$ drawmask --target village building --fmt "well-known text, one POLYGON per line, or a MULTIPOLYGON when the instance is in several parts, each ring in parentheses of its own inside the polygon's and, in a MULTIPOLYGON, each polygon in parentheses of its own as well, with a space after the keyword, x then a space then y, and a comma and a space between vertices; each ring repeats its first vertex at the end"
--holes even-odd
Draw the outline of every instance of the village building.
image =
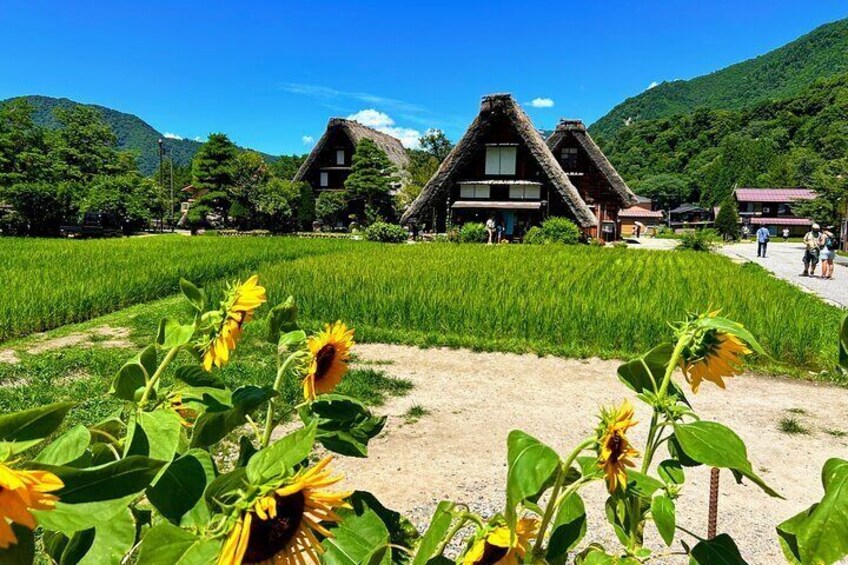
POLYGON ((773 236, 779 235, 785 227, 789 230, 791 236, 803 236, 809 228, 812 222, 810 219, 796 216, 793 211, 792 206, 797 201, 814 199, 816 195, 813 190, 802 188, 737 188, 734 192, 734 196, 737 203, 740 219, 743 225, 749 225, 752 233, 761 226, 766 225, 773 236))
POLYGON ((661 210, 653 210, 653 203, 651 199, 640 195, 636 195, 636 205, 620 210, 618 214, 618 227, 621 237, 633 237, 640 236, 653 231, 664 222, 664 216, 661 210))
POLYGON ((686 203, 669 210, 669 226, 673 228, 701 228, 710 227, 713 225, 715 210, 710 208, 705 208, 696 204, 686 203))
POLYGON ((520 240, 529 228, 552 216, 566 217, 575 222, 586 235, 611 239, 618 237, 617 214, 620 209, 635 204, 635 197, 591 139, 580 122, 563 120, 547 143, 517 102, 508 93, 484 96, 479 114, 403 216, 402 224, 414 223, 421 229, 443 232, 452 226, 470 222, 484 222, 491 218, 502 225, 507 240, 520 240))
POLYGON ((352 171, 352 159, 357 146, 362 139, 370 139, 383 151, 402 176, 409 163, 409 157, 400 140, 350 119, 331 118, 324 133, 297 172, 293 180, 309 183, 316 195, 326 191, 343 191, 345 181, 352 171))

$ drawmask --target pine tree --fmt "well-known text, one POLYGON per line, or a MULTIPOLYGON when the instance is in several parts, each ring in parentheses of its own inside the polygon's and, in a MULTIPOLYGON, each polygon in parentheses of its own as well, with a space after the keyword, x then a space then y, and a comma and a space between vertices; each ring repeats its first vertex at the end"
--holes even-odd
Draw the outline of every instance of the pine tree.
POLYGON ((731 196, 724 201, 720 208, 715 220, 714 226, 717 232, 725 239, 730 240, 738 239, 739 225, 740 220, 735 199, 731 196))
POLYGON ((236 173, 238 150, 225 134, 219 133, 209 134, 207 142, 197 151, 192 162, 192 184, 201 195, 193 205, 189 217, 193 225, 205 225, 207 214, 214 212, 222 218, 226 225, 232 201, 230 190, 232 190, 236 173))
POLYGON ((345 182, 346 195, 348 199, 369 222, 373 221, 379 218, 390 219, 394 216, 391 194, 392 184, 396 178, 396 170, 384 152, 371 139, 364 139, 358 144, 352 160, 352 171, 345 182))

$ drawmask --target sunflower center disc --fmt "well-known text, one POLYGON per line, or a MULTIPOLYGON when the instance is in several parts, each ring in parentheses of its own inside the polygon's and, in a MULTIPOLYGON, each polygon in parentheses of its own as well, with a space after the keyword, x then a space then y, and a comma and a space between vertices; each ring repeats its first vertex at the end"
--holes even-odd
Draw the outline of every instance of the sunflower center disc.
POLYGON ((284 551, 295 536, 301 524, 305 506, 305 499, 302 491, 283 497, 276 497, 276 517, 268 520, 262 520, 255 516, 251 523, 248 544, 244 558, 244 563, 259 563, 271 559, 279 553, 284 551))
POLYGON ((326 375, 329 370, 336 355, 336 347, 332 344, 326 344, 320 349, 316 355, 316 370, 315 377, 319 379, 326 375))
POLYGON ((474 565, 492 565, 498 562, 505 557, 508 552, 508 548, 501 547, 485 542, 484 551, 482 556, 474 565))

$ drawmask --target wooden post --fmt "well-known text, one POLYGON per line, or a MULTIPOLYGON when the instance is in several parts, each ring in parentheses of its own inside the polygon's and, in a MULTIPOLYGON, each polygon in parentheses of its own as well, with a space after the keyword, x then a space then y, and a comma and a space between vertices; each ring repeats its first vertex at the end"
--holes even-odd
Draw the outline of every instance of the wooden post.
POLYGON ((710 475, 710 488, 709 499, 708 522, 708 529, 707 538, 711 540, 716 537, 717 522, 718 500, 719 488, 720 468, 712 468, 710 475))

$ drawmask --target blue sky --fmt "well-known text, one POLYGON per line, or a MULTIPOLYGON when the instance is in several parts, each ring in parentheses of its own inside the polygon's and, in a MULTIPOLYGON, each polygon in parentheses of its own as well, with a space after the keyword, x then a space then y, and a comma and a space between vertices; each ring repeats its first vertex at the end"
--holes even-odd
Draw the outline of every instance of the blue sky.
POLYGON ((321 134, 329 116, 352 116, 396 134, 411 145, 417 132, 439 127, 456 141, 477 111, 481 94, 511 91, 526 108, 537 127, 552 127, 560 116, 579 118, 590 124, 624 99, 645 90, 651 83, 697 76, 771 50, 827 22, 848 16, 846 1, 647 1, 469 2, 436 0, 420 4, 400 1, 340 2, 231 2, 210 0, 125 2, 1 0, 0 15, 0 98, 28 94, 61 96, 137 114, 160 131, 191 138, 222 130, 239 144, 275 154, 305 152, 321 134))

